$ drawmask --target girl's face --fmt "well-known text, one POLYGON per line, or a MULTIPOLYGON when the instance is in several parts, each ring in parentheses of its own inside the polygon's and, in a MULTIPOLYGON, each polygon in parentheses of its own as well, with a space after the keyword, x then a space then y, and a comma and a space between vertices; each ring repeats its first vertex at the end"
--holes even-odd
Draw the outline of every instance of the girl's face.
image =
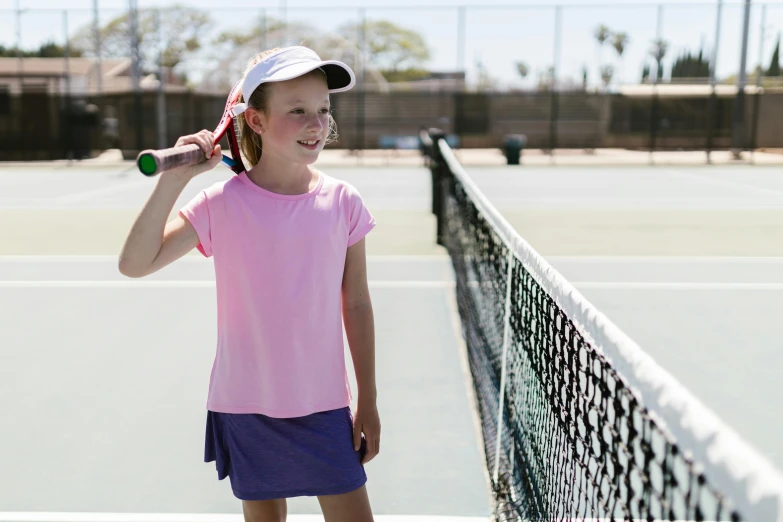
POLYGON ((296 163, 310 164, 315 162, 324 146, 329 130, 330 101, 326 80, 321 71, 314 72, 288 81, 271 83, 266 114, 258 112, 263 129, 262 140, 264 154, 270 152, 296 163))

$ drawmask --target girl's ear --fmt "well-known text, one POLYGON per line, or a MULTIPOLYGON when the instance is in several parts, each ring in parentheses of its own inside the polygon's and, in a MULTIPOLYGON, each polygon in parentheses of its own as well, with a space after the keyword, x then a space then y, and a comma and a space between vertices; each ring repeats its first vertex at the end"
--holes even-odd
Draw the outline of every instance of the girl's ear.
POLYGON ((253 108, 249 108, 244 112, 246 124, 252 128, 255 132, 260 134, 263 133, 265 126, 265 120, 264 116, 261 112, 253 108))

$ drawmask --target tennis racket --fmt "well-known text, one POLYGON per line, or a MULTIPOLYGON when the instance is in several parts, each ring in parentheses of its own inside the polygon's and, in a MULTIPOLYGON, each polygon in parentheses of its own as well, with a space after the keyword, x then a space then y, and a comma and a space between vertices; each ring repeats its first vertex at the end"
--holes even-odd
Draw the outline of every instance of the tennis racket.
MULTIPOLYGON (((143 150, 138 154, 136 162, 141 173, 150 177, 157 175, 162 171, 180 167, 194 165, 205 161, 206 157, 201 147, 195 143, 159 150, 151 149, 143 150)), ((245 170, 240 154, 232 109, 239 101, 241 94, 241 80, 233 88, 229 94, 221 120, 213 132, 214 144, 219 143, 223 136, 227 135, 232 158, 224 155, 221 161, 237 174, 245 170)))

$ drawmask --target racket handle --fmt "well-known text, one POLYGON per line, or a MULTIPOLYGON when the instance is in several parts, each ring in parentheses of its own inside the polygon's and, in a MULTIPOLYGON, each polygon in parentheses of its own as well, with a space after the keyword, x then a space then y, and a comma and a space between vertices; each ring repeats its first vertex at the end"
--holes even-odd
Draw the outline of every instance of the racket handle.
POLYGON ((136 160, 138 168, 144 175, 152 177, 158 174, 162 171, 169 170, 179 167, 194 165, 202 162, 207 159, 200 146, 196 144, 188 144, 181 146, 158 150, 150 149, 144 150, 139 153, 136 160))

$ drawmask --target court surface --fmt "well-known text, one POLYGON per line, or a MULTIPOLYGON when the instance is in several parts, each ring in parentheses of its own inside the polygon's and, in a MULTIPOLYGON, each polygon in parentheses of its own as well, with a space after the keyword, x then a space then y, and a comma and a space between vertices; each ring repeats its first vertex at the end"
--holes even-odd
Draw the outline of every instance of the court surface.
MULTIPOLYGON (((134 172, 131 165, 108 167, 38 167, 0 167, 0 319, 0 409, 9 428, 0 432, 0 520, 191 521, 240 520, 241 508, 226 481, 218 483, 214 465, 202 463, 206 392, 215 339, 214 277, 211 262, 194 253, 148 278, 133 281, 117 273, 116 257, 130 224, 155 183, 134 172)), ((511 223, 600 309, 781 470, 783 430, 777 406, 783 398, 783 384, 777 376, 783 344, 776 322, 783 293, 783 178, 771 167, 499 167, 467 169, 511 223)), ((430 211, 429 173, 422 167, 330 167, 324 171, 356 185, 379 224, 367 239, 370 287, 375 308, 379 406, 383 428, 382 452, 367 468, 371 501, 380 520, 435 521, 440 517, 488 517, 490 510, 484 468, 460 343, 450 264, 442 249, 434 243, 435 223, 430 211)), ((221 168, 195 179, 176 204, 178 208, 204 187, 231 174, 221 168)), ((319 511, 316 499, 288 500, 292 520, 308 520, 319 511)))

